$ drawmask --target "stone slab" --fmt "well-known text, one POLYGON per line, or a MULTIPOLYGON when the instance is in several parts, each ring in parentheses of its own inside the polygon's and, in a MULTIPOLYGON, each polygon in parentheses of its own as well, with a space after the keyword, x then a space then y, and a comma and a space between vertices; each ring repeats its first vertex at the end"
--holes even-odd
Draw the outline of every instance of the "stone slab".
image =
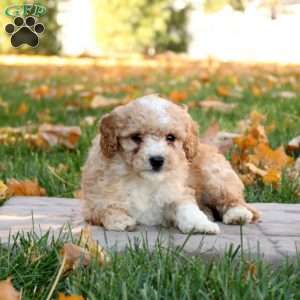
MULTIPOLYGON (((92 226, 93 238, 106 248, 122 252, 129 244, 146 242, 147 246, 151 249, 158 243, 164 246, 169 246, 182 249, 187 255, 203 255, 211 257, 220 256, 230 247, 236 248, 240 246, 242 241, 244 251, 253 255, 260 254, 268 261, 277 262, 287 256, 295 258, 300 249, 300 204, 256 203, 255 205, 263 214, 263 221, 258 224, 250 224, 242 227, 243 242, 241 239, 241 227, 220 224, 221 234, 215 236, 196 234, 189 236, 181 233, 174 228, 169 228, 138 226, 134 232, 119 232, 107 231, 100 227, 92 226)), ((6 242, 10 234, 14 234, 20 231, 29 232, 34 229, 36 233, 42 234, 50 229, 54 234, 59 232, 63 226, 67 224, 66 230, 72 229, 73 234, 78 234, 85 225, 81 211, 81 202, 77 199, 42 197, 14 197, 7 201, 0 209, 0 238, 2 242, 6 242)))

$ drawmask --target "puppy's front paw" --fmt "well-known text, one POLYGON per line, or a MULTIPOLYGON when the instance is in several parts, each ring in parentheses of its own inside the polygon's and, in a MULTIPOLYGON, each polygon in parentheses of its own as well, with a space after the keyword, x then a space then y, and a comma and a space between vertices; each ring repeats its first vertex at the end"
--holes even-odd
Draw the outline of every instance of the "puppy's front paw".
POLYGON ((109 218, 105 220, 104 219, 103 225, 107 230, 118 231, 132 231, 135 229, 136 225, 136 221, 131 217, 127 215, 123 214, 121 215, 115 216, 115 218, 109 218))
POLYGON ((210 221, 202 222, 204 221, 198 221, 200 222, 190 223, 192 222, 185 224, 181 224, 178 226, 180 230, 184 233, 189 233, 193 231, 198 233, 209 234, 216 234, 220 233, 220 230, 218 225, 217 224, 210 221))
POLYGON ((223 216, 223 223, 228 224, 247 224, 251 222, 253 218, 253 215, 251 211, 246 208, 242 206, 238 206, 230 208, 229 208, 223 216))
POLYGON ((194 231, 198 233, 213 234, 218 234, 220 231, 219 226, 215 223, 211 222, 203 212, 199 209, 197 205, 192 203, 184 204, 178 207, 177 214, 177 225, 180 231, 184 233, 188 233, 194 231))

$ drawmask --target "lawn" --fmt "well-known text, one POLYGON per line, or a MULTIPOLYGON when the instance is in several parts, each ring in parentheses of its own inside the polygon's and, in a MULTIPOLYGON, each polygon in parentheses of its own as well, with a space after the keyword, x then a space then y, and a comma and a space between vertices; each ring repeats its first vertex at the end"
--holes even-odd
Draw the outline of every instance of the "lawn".
MULTIPOLYGON (((248 118, 251 112, 255 111, 265 116, 264 126, 271 129, 267 131, 271 147, 275 148, 288 143, 293 138, 300 135, 300 67, 292 66, 221 64, 213 61, 197 63, 174 61, 152 61, 134 65, 107 64, 83 65, 70 65, 67 60, 57 65, 44 63, 36 65, 0 65, 0 127, 19 127, 24 126, 38 128, 42 123, 61 124, 65 126, 80 126, 82 134, 74 150, 57 145, 52 147, 30 147, 25 139, 0 138, 0 179, 5 182, 11 178, 19 180, 36 178, 49 196, 72 197, 79 188, 80 172, 90 144, 97 130, 97 123, 86 121, 97 119, 110 110, 109 104, 102 108, 93 108, 91 102, 100 95, 107 100, 129 100, 145 94, 156 93, 182 103, 195 103, 212 98, 238 105, 229 112, 201 109, 196 105, 191 105, 190 114, 199 125, 201 134, 216 121, 224 131, 237 132, 240 121, 248 118)), ((85 269, 80 268, 60 280, 56 290, 82 295, 88 299, 292 299, 300 299, 299 264, 283 263, 275 269, 260 261, 254 262, 236 257, 231 252, 216 263, 204 263, 201 258, 192 257, 186 258, 179 252, 159 248, 151 254, 146 248, 137 249, 133 248, 120 255, 113 255, 112 263, 102 268, 92 265, 85 269)), ((11 242, 8 250, 3 244, 0 249, 0 280, 13 274, 15 287, 24 289, 22 299, 45 299, 54 280, 60 263, 58 252, 64 240, 63 236, 47 245, 47 238, 28 237, 19 237, 18 243, 11 242)), ((274 202, 299 203, 300 195, 297 184, 288 177, 283 170, 280 184, 276 186, 255 182, 246 187, 246 197, 248 202, 274 202)))

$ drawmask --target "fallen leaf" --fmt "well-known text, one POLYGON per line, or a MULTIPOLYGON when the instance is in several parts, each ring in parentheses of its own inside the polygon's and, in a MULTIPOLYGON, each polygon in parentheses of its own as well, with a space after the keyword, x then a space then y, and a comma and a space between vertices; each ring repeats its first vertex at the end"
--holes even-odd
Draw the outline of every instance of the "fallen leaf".
POLYGON ((67 148, 71 149, 75 149, 76 146, 79 140, 81 135, 81 131, 80 128, 75 126, 71 127, 60 125, 42 124, 44 125, 41 125, 38 131, 38 135, 50 145, 50 146, 61 145, 65 146, 67 148))
POLYGON ((87 116, 80 122, 80 126, 85 127, 89 126, 93 126, 96 123, 97 119, 96 117, 92 116, 87 116))
POLYGON ((6 280, 0 281, 0 300, 19 300, 21 299, 21 295, 20 294, 13 286, 11 280, 11 278, 7 278, 6 280))
POLYGON ((295 92, 291 91, 281 91, 277 92, 274 92, 273 95, 274 98, 279 98, 285 100, 287 100, 292 99, 297 97, 297 94, 295 92))
POLYGON ((99 108, 110 108, 118 106, 124 104, 124 100, 118 99, 114 99, 105 97, 101 95, 97 95, 91 100, 90 107, 94 109, 99 108))
POLYGON ((267 185, 274 185, 275 187, 278 186, 281 180, 281 175, 280 171, 272 169, 271 169, 266 172, 266 173, 262 178, 264 183, 267 185))
POLYGON ((255 85, 254 84, 251 88, 251 91, 254 96, 257 97, 261 96, 263 94, 262 90, 259 86, 255 85))
POLYGON ((102 265, 106 262, 108 262, 108 257, 106 253, 102 247, 92 238, 91 227, 88 225, 87 227, 86 225, 82 231, 80 242, 80 245, 88 250, 90 254, 94 257, 97 257, 97 259, 100 265, 102 265))
POLYGON ((80 245, 75 245, 71 243, 65 243, 60 253, 65 259, 64 273, 65 272, 72 270, 76 268, 81 264, 86 267, 90 262, 92 258, 95 258, 99 264, 101 266, 107 262, 108 262, 108 258, 106 253, 103 249, 97 242, 92 239, 90 228, 89 225, 83 229, 80 241, 80 245))
POLYGON ((206 100, 199 102, 199 106, 205 110, 210 110, 222 112, 231 112, 233 109, 237 107, 237 104, 233 103, 225 103, 221 101, 217 100, 206 100))
POLYGON ((252 163, 246 163, 245 166, 249 168, 249 169, 253 174, 258 175, 262 177, 263 177, 267 175, 267 171, 264 170, 259 168, 255 165, 252 163))
POLYGON ((68 296, 62 293, 59 293, 58 298, 58 300, 83 300, 85 299, 81 296, 77 295, 68 295, 68 296))
POLYGON ((1 110, 4 110, 7 114, 9 106, 7 102, 5 101, 0 97, 0 106, 1 110))
POLYGON ((27 104, 23 102, 24 103, 21 103, 16 112, 17 117, 18 116, 21 116, 25 114, 29 111, 28 105, 27 104))
POLYGON ((230 92, 231 93, 228 87, 224 86, 218 86, 216 90, 218 95, 223 97, 227 97, 230 96, 230 92))
POLYGON ((29 93, 32 98, 36 100, 40 100, 45 97, 49 94, 50 90, 49 86, 45 85, 42 85, 32 89, 29 93))
POLYGON ((71 243, 65 243, 60 253, 62 255, 61 256, 65 257, 65 261, 64 272, 66 272, 72 270, 76 268, 81 264, 86 267, 90 262, 91 260, 91 256, 89 252, 85 249, 79 246, 75 245, 71 243))
POLYGON ((187 93, 184 91, 172 91, 169 95, 169 99, 173 101, 174 102, 178 102, 185 101, 187 98, 187 93))
POLYGON ((15 179, 11 179, 6 182, 8 189, 7 193, 10 197, 13 196, 44 196, 46 195, 46 191, 44 188, 40 187, 37 181, 38 180, 31 181, 33 180, 27 180, 19 181, 15 179))
POLYGON ((8 189, 7 185, 5 185, 3 181, 0 180, 0 201, 4 199, 6 199, 8 191, 8 189))

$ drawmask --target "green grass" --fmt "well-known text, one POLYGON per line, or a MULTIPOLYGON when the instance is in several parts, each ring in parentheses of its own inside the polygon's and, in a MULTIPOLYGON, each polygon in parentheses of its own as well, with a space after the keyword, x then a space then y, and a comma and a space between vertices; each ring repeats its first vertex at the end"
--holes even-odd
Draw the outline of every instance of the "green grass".
MULTIPOLYGON (((116 299, 218 299, 222 300, 245 299, 300 299, 300 258, 293 261, 283 261, 280 265, 274 266, 264 263, 259 257, 254 260, 240 254, 239 249, 229 249, 223 257, 211 262, 204 258, 198 257, 188 257, 183 254, 180 248, 174 249, 163 247, 158 240, 156 247, 150 252, 146 240, 144 242, 133 244, 120 254, 112 253, 111 262, 101 267, 94 261, 86 268, 80 266, 73 271, 61 277, 53 295, 53 299, 57 299, 57 293, 83 295, 87 300, 116 299)), ((55 280, 62 261, 59 252, 64 242, 72 239, 71 234, 62 234, 56 238, 51 238, 48 233, 40 237, 32 233, 19 235, 10 241, 8 246, 0 245, 0 280, 13 276, 13 283, 16 289, 22 290, 22 300, 46 299, 55 280)))

